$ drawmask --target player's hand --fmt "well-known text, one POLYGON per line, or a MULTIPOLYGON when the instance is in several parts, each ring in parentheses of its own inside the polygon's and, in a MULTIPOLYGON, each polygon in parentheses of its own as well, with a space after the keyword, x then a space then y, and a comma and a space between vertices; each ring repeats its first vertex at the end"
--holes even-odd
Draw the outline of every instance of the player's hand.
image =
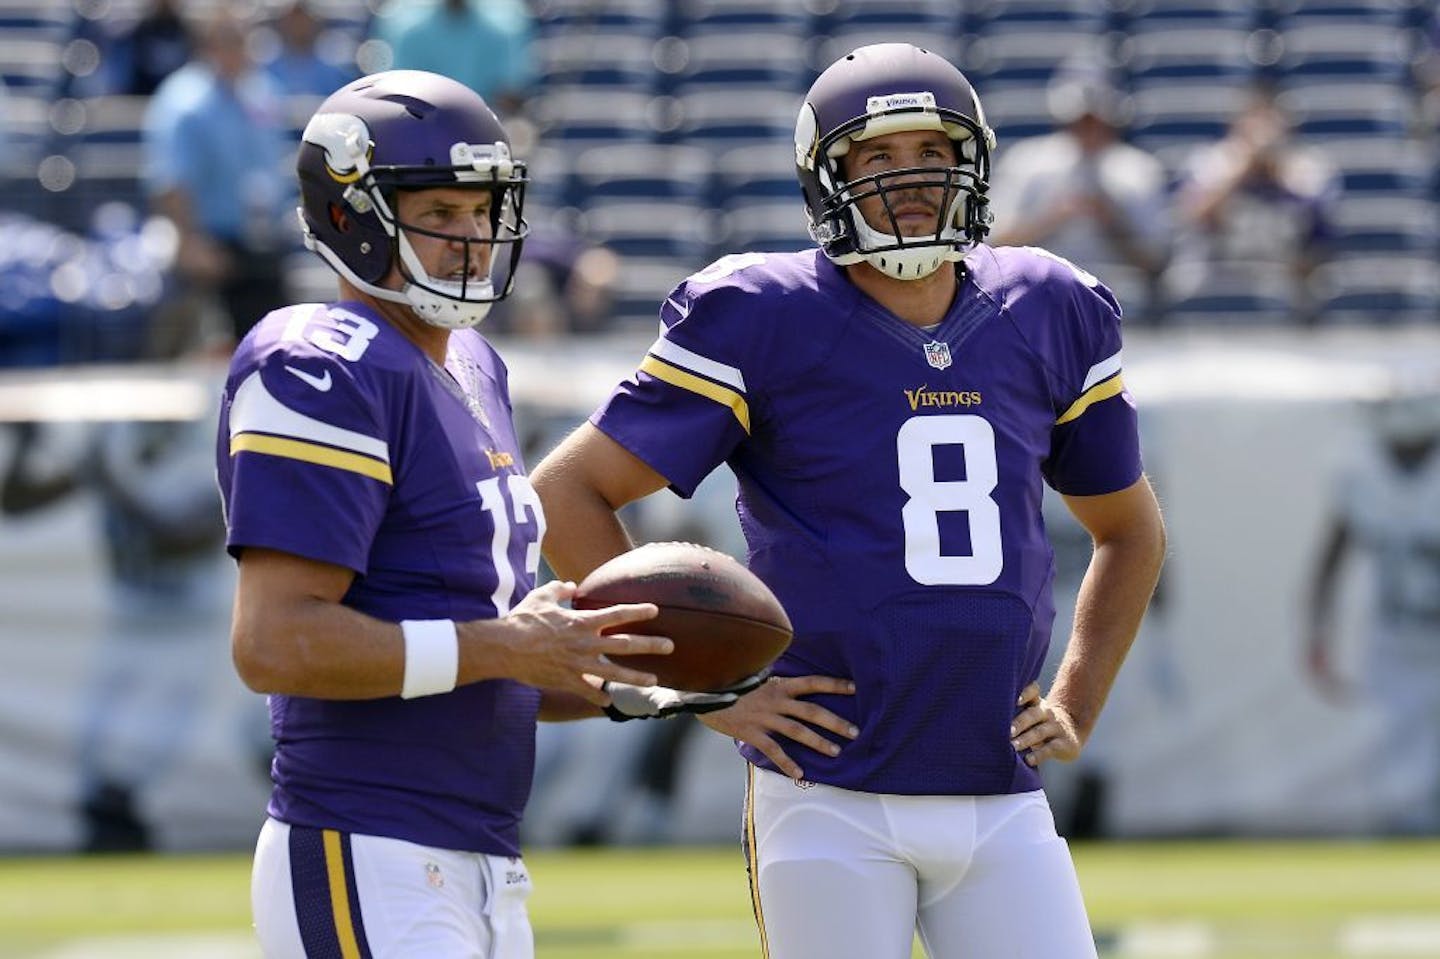
POLYGON ((599 683, 587 682, 586 676, 642 687, 657 685, 654 674, 617 665, 607 657, 622 654, 670 654, 674 643, 666 637, 629 633, 602 635, 602 631, 621 624, 641 623, 658 615, 658 607, 650 603, 616 605, 594 610, 576 610, 566 605, 575 592, 575 583, 551 581, 530 592, 502 621, 508 629, 500 656, 502 666, 497 673, 539 688, 573 692, 603 709, 611 701, 599 683))
POLYGON ((1011 743, 1018 753, 1022 754, 1026 763, 1034 768, 1046 760, 1073 761, 1080 755, 1082 744, 1072 717, 1060 706, 1050 703, 1041 696, 1039 685, 1033 682, 1023 690, 1017 702, 1020 711, 1011 723, 1011 743))
POLYGON ((740 697, 758 688, 768 675, 768 670, 750 677, 727 689, 713 692, 699 692, 683 691, 661 686, 642 687, 624 683, 609 681, 602 684, 602 690, 610 695, 611 703, 603 708, 605 713, 612 721, 622 722, 634 719, 667 718, 682 713, 703 714, 727 708, 735 703, 740 697))
POLYGON ((702 716, 700 721, 714 730, 755 747, 789 778, 804 779, 804 770, 783 750, 780 739, 787 739, 829 756, 838 755, 842 746, 820 732, 824 729, 848 741, 858 736, 859 730, 842 717, 802 697, 824 694, 854 695, 855 685, 851 680, 826 676, 773 677, 730 707, 702 716))

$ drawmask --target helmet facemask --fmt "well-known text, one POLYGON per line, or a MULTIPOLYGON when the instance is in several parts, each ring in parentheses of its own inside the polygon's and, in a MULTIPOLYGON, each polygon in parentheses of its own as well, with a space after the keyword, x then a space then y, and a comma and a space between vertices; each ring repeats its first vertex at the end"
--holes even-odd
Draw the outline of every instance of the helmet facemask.
POLYGON ((882 45, 860 50, 834 66, 815 85, 800 112, 795 133, 796 161, 812 235, 830 260, 844 266, 866 261, 887 277, 912 281, 930 275, 947 262, 959 262, 988 233, 990 218, 987 195, 990 157, 995 141, 977 98, 960 72, 927 52, 899 45, 882 45), (955 152, 950 163, 891 170, 848 178, 842 168, 843 158, 865 140, 911 131, 942 132, 955 152), (936 207, 935 228, 922 235, 904 235, 895 213, 899 204, 913 205, 916 190, 925 191, 925 204, 936 207), (863 72, 878 62, 902 76, 881 76, 856 98, 867 82, 863 72), (874 226, 861 215, 859 203, 879 199, 881 227, 874 226))
POLYGON ((390 254, 383 262, 396 266, 405 282, 399 291, 378 284, 384 274, 362 278, 337 252, 314 234, 301 211, 306 247, 313 250, 353 286, 377 298, 408 305, 422 321, 448 330, 473 327, 483 320, 494 303, 508 295, 528 227, 523 218, 524 189, 527 181, 525 163, 513 159, 504 140, 488 144, 455 143, 450 147, 450 166, 369 166, 373 148, 363 121, 351 115, 317 114, 306 128, 303 141, 324 148, 326 165, 334 179, 350 183, 343 192, 344 216, 354 218, 361 230, 390 245, 390 254), (396 213, 396 192, 454 187, 488 190, 492 196, 489 236, 442 234, 400 221, 396 213), (468 270, 457 280, 431 276, 426 270, 407 234, 419 234, 462 245, 463 264, 475 263, 478 245, 490 249, 483 276, 470 276, 468 270), (498 252, 502 247, 510 252, 503 265, 503 285, 497 290, 494 279, 498 252))

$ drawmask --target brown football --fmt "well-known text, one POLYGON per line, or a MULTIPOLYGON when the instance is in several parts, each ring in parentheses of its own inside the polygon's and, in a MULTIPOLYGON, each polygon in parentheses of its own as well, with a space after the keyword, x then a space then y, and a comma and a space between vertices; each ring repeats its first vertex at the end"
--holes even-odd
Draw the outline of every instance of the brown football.
POLYGON ((688 691, 713 691, 732 686, 768 667, 787 648, 793 633, 788 616, 771 590, 743 565, 726 553, 691 543, 649 543, 616 557, 594 570, 579 584, 571 605, 584 610, 625 603, 654 602, 660 609, 657 619, 616 627, 611 630, 667 636, 675 642, 670 655, 612 656, 614 662, 656 674, 661 685, 688 691))

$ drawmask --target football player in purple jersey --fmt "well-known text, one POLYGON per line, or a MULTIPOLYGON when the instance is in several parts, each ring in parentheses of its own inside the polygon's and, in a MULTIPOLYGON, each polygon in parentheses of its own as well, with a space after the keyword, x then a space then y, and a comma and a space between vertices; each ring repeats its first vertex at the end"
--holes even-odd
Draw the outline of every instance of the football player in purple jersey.
POLYGON ((290 306, 263 318, 236 348, 225 390, 216 452, 230 551, 240 562, 231 641, 236 668, 250 688, 270 694, 274 788, 257 848, 251 889, 256 928, 266 956, 533 956, 525 902, 530 886, 518 845, 519 823, 531 785, 536 718, 646 717, 727 706, 736 694, 691 695, 653 686, 655 676, 613 665, 606 654, 671 650, 669 638, 601 632, 608 627, 654 617, 649 603, 584 612, 566 606, 574 584, 555 581, 534 589, 545 519, 523 467, 512 420, 505 365, 474 327, 507 291, 526 230, 522 214, 526 174, 495 115, 478 95, 452 80, 420 71, 393 71, 358 79, 330 96, 307 124, 297 160, 306 243, 340 276, 337 302, 290 306))
POLYGON ((635 373, 534 471, 534 484, 552 521, 544 552, 560 575, 577 578, 630 544, 614 510, 667 486, 684 497, 723 462, 735 472, 750 566, 776 591, 794 622, 796 636, 762 689, 702 720, 738 741, 749 766, 744 842, 763 954, 781 959, 907 959, 917 930, 930 956, 1072 959, 1097 955, 1073 865, 1041 789, 1040 763, 1075 759, 1093 727, 1146 608, 1165 553, 1162 517, 1142 469, 1135 409, 1122 381, 1120 307, 1096 277, 1040 249, 986 247, 986 189, 993 138, 974 90, 953 64, 905 43, 855 49, 816 79, 801 108, 794 141, 797 170, 818 250, 729 255, 682 282, 661 307, 662 331, 635 373), (1095 542, 1064 664, 1043 698, 1036 683, 1051 636, 1053 562, 1041 514, 1043 482, 1058 490, 1095 542))

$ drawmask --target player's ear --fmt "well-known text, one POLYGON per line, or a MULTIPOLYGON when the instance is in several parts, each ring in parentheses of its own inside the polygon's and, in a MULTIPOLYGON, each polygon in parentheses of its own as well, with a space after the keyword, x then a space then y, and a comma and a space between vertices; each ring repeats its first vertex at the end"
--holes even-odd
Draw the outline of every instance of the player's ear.
POLYGON ((328 214, 332 227, 339 232, 348 232, 351 227, 351 222, 349 216, 338 204, 330 203, 328 206, 328 214))

